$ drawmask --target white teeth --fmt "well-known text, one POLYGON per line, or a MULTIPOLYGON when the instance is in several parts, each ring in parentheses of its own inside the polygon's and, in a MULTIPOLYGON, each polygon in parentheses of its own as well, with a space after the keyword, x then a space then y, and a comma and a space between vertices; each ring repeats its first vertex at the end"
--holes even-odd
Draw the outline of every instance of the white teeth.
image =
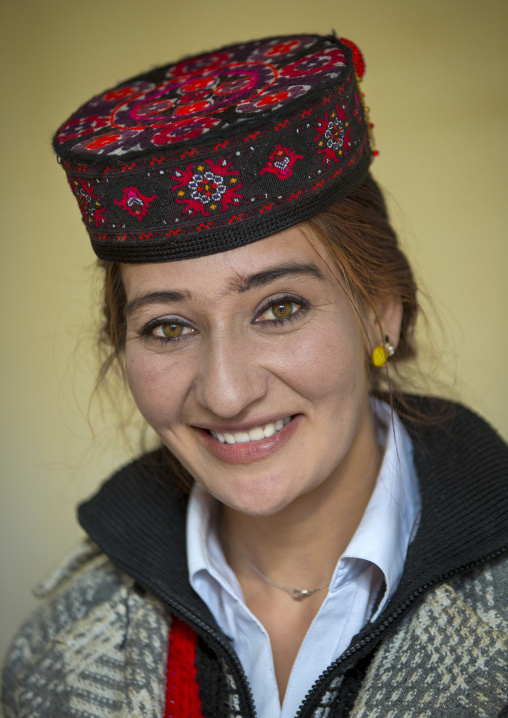
POLYGON ((264 434, 267 439, 276 433, 276 429, 274 423, 268 423, 264 428, 264 434))
POLYGON ((253 429, 252 429, 248 432, 249 434, 250 440, 259 440, 266 437, 265 436, 264 432, 261 427, 257 427, 253 429))
POLYGON ((226 432, 222 433, 211 431, 212 436, 223 443, 232 444, 249 442, 271 437, 289 423, 292 417, 286 417, 273 422, 269 423, 263 427, 255 427, 247 432, 246 431, 242 431, 231 433, 226 432))

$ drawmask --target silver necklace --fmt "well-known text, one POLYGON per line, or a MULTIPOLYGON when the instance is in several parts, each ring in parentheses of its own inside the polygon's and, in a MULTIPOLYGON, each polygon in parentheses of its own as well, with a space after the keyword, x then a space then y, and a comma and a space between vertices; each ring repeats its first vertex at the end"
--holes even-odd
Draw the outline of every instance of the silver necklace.
POLYGON ((330 586, 330 582, 321 585, 311 589, 303 589, 299 587, 288 587, 277 583, 268 578, 258 567, 253 564, 251 560, 244 555, 225 535, 224 539, 233 551, 266 583, 271 586, 282 590, 290 594, 293 599, 297 600, 301 600, 314 593, 330 586))

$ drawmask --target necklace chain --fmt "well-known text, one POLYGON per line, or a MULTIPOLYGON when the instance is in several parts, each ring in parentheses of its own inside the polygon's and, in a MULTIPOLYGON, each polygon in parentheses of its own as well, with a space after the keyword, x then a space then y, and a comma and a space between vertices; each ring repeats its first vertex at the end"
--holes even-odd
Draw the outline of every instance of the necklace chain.
POLYGON ((294 600, 301 600, 314 593, 330 586, 330 582, 323 584, 311 589, 303 589, 299 587, 288 587, 277 583, 271 580, 224 535, 225 540, 230 547, 251 569, 255 573, 266 583, 271 586, 289 593, 294 600))

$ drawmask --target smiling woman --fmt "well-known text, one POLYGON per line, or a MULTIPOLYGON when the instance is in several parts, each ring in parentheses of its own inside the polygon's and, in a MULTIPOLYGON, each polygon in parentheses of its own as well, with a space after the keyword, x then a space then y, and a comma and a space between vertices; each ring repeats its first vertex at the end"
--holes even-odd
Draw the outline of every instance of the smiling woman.
POLYGON ((16 637, 6 668, 4 695, 5 715, 199 717, 409 716, 434 715, 487 716, 501 715, 508 702, 503 672, 507 655, 508 451, 493 429, 463 406, 402 393, 396 369, 416 356, 414 329, 418 308, 415 280, 387 217, 383 196, 368 170, 375 151, 358 85, 365 69, 362 54, 350 40, 301 35, 243 43, 150 71, 92 99, 59 129, 54 141, 105 275, 101 343, 108 349, 100 378, 115 364, 122 366, 137 407, 161 440, 161 447, 119 470, 78 512, 90 540, 49 583, 44 604, 16 637))
MULTIPOLYGON (((363 342, 348 298, 313 243, 296 227, 232 251, 174 263, 124 266, 122 273, 127 298, 143 298, 143 305, 128 316, 125 356, 127 377, 136 402, 147 421, 190 474, 228 508, 250 515, 271 516, 326 481, 344 484, 337 476, 351 451, 365 457, 369 465, 378 452, 368 406, 368 383, 363 342)), ((391 328, 392 337, 398 333, 397 318, 391 328)), ((369 472, 377 471, 377 460, 369 472)))

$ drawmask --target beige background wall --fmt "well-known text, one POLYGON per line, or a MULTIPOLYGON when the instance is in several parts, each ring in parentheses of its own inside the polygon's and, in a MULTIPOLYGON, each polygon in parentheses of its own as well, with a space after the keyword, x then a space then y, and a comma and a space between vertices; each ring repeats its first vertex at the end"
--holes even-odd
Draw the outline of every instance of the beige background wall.
POLYGON ((358 42, 368 61, 364 86, 381 153, 374 166, 375 175, 391 192, 395 223, 445 326, 440 367, 431 366, 432 379, 454 383, 450 390, 485 415, 508 437, 507 322, 508 298, 508 250, 506 240, 507 6, 504 0, 361 0, 259 0, 255 2, 194 0, 90 0, 72 3, 67 0, 6 1, 2 13, 2 64, 1 237, 2 387, 0 539, 1 553, 1 655, 18 624, 35 604, 28 591, 81 536, 74 519, 74 505, 126 456, 116 436, 93 410, 94 440, 86 421, 87 404, 94 379, 93 332, 95 313, 92 254, 74 201, 49 146, 52 130, 90 96, 146 68, 222 44, 278 33, 335 31, 358 42))

